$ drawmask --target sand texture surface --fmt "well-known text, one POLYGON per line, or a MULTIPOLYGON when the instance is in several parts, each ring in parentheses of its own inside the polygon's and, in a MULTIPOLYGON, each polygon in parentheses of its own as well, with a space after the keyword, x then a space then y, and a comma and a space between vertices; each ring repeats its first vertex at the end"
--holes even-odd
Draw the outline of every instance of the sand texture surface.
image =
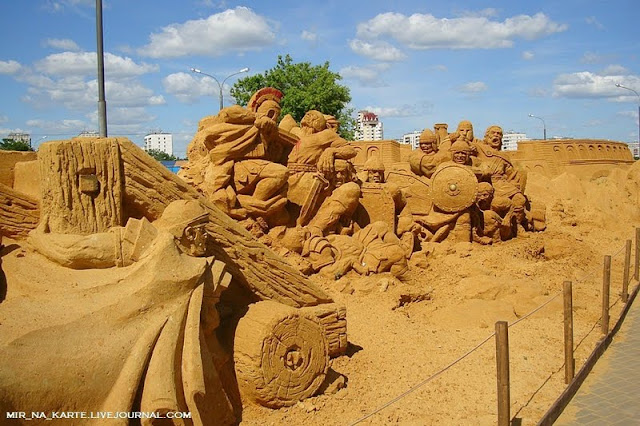
POLYGON ((640 225, 640 163, 630 168, 609 170, 608 176, 580 177, 565 173, 553 179, 529 174, 527 193, 532 199, 546 203, 548 224, 547 231, 490 246, 463 243, 454 245, 436 244, 413 256, 410 277, 402 283, 388 275, 365 277, 349 274, 336 281, 313 277, 338 302, 346 304, 350 347, 346 355, 332 360, 330 381, 320 394, 291 407, 275 410, 249 405, 245 407, 241 425, 302 424, 306 425, 395 424, 418 425, 497 424, 495 340, 492 336, 497 320, 509 321, 511 392, 511 417, 521 419, 523 425, 535 424, 564 389, 563 320, 562 286, 565 279, 573 282, 574 332, 576 371, 581 367, 600 337, 603 256, 612 254, 611 323, 617 320, 622 306, 620 298, 626 239, 635 239, 635 228, 640 225))

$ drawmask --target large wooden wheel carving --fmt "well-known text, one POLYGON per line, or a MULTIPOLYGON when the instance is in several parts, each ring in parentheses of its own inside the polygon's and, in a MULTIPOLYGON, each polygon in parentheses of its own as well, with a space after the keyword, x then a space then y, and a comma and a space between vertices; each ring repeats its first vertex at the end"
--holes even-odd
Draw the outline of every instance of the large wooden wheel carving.
POLYGON ((234 350, 235 368, 239 387, 243 397, 264 406, 275 408, 291 405, 314 394, 325 379, 329 364, 328 343, 322 326, 317 318, 303 311, 273 301, 261 301, 250 306, 246 315, 240 320, 235 333, 234 350))

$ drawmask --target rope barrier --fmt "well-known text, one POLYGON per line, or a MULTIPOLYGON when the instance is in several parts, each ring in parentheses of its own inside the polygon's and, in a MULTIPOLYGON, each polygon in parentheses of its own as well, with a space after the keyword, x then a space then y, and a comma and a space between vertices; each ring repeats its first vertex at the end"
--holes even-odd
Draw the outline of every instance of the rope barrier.
MULTIPOLYGON (((373 411, 350 424, 352 426, 359 424, 409 395, 436 378, 454 366, 480 348, 495 336, 495 331, 474 347, 440 370, 389 401, 373 411)), ((541 305, 509 325, 510 328, 523 321, 542 309, 562 294, 561 290, 541 305)), ((537 393, 541 390, 554 374, 557 374, 562 368, 562 366, 550 375, 534 393, 531 397, 518 411, 518 413, 525 408, 537 393)), ((595 328, 600 318, 588 333, 582 339, 576 346, 576 350, 595 328)), ((591 272, 575 282, 581 282, 594 275, 596 272, 591 272)), ((613 258, 622 252, 625 248, 624 244, 620 250, 610 257, 613 258)), ((620 298, 619 298, 610 306, 615 306, 620 298)))
MULTIPOLYGON (((374 411, 350 424, 352 426, 357 424, 369 418, 410 394, 437 377, 470 355, 481 347, 495 336, 495 331, 474 347, 442 369, 432 375, 426 379, 384 404, 374 411)), ((559 292, 544 303, 509 325, 511 327, 534 314, 546 306, 559 296, 563 292, 559 292)))
POLYGON ((494 332, 473 348, 445 367, 428 378, 419 383, 383 405, 369 414, 351 423, 351 426, 355 425, 369 418, 413 392, 422 386, 431 381, 446 371, 478 349, 495 336, 495 332, 494 332))
MULTIPOLYGON (((528 406, 535 396, 549 381, 552 377, 560 372, 564 368, 564 363, 556 370, 551 372, 551 373, 544 381, 534 392, 524 405, 521 406, 515 414, 514 417, 516 417, 524 408, 528 406)), ((599 322, 603 319, 601 315, 592 326, 590 330, 585 334, 575 346, 574 352, 578 349, 597 327, 599 322)), ((591 273, 586 275, 581 279, 576 281, 577 283, 583 281, 595 273, 591 273)), ((624 244, 621 249, 613 255, 611 257, 612 259, 620 253, 626 248, 624 244)), ((560 294, 556 294, 552 299, 548 301, 543 305, 535 310, 534 312, 540 309, 545 305, 549 303, 560 294)), ((610 308, 616 305, 621 299, 619 294, 615 301, 610 306, 610 308)), ((511 325, 514 325, 521 320, 518 320, 511 325)), ((522 319, 527 318, 523 317, 522 319)))
POLYGON ((560 295, 563 293, 559 292, 556 294, 550 299, 529 313, 510 324, 509 327, 513 327, 514 326, 523 320, 527 318, 537 312, 550 303, 560 295))

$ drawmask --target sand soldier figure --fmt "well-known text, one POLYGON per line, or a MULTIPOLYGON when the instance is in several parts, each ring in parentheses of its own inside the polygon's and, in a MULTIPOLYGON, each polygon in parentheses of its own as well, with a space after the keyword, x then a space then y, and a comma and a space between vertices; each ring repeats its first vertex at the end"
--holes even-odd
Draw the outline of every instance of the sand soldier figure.
POLYGON ((298 217, 298 225, 304 226, 309 222, 332 189, 330 182, 335 173, 341 173, 345 171, 337 171, 335 164, 338 160, 347 160, 355 157, 356 151, 347 141, 339 136, 334 129, 328 128, 325 116, 318 111, 312 110, 306 113, 301 122, 299 141, 289 154, 287 165, 289 173, 287 197, 291 205, 292 214, 298 217))
POLYGON ((459 140, 463 140, 470 144, 473 151, 475 148, 475 143, 479 141, 475 138, 473 126, 471 122, 467 120, 459 121, 456 131, 450 134, 442 140, 441 140, 439 148, 440 152, 444 153, 449 152, 452 144, 459 140))
POLYGON ((472 220, 471 213, 473 205, 476 201, 478 182, 488 176, 480 161, 476 158, 471 156, 471 148, 465 139, 457 139, 450 148, 451 161, 446 161, 438 165, 431 179, 430 193, 432 202, 432 207, 428 214, 416 220, 423 228, 421 233, 425 241, 440 242, 446 239, 455 242, 472 242, 472 220))
POLYGON ((472 146, 464 139, 457 139, 451 146, 449 150, 451 157, 451 162, 468 167, 473 173, 479 181, 488 181, 490 177, 489 169, 482 161, 475 156, 471 155, 474 153, 472 146))
POLYGON ((439 153, 437 147, 437 136, 429 129, 425 129, 421 134, 419 140, 419 150, 412 150, 409 160, 411 171, 418 176, 425 176, 429 179, 440 162, 446 161, 447 157, 439 153))
POLYGON ((473 241, 482 244, 491 244, 509 238, 511 231, 511 227, 503 225, 502 217, 498 213, 491 209, 495 191, 492 185, 487 182, 480 182, 478 186, 478 191, 475 206, 472 212, 473 241))
POLYGON ((335 169, 330 181, 330 188, 334 188, 331 193, 322 203, 316 213, 308 223, 308 227, 314 235, 321 235, 325 236, 331 234, 351 235, 354 231, 352 221, 352 217, 358 205, 358 201, 361 195, 361 189, 356 176, 355 170, 352 164, 345 160, 335 160, 335 169))
POLYGON ((222 109, 217 116, 204 118, 199 125, 199 129, 188 149, 189 165, 180 175, 194 185, 221 209, 236 218, 242 219, 248 216, 265 218, 269 220, 283 216, 286 199, 284 193, 289 170, 283 164, 288 151, 287 141, 282 140, 277 124, 281 109, 279 104, 283 93, 273 88, 263 88, 254 94, 249 101, 247 109, 237 105, 222 109))
POLYGON ((362 228, 377 221, 382 221, 388 224, 389 226, 403 242, 407 247, 407 254, 410 255, 413 250, 413 246, 415 223, 404 193, 398 185, 385 180, 385 165, 377 154, 366 161, 363 168, 367 175, 361 186, 361 192, 360 205, 357 210, 355 219, 362 228))
POLYGON ((515 233, 521 233, 529 228, 526 217, 525 207, 527 200, 523 193, 526 182, 526 174, 516 169, 506 155, 500 152, 503 134, 501 127, 493 125, 488 128, 482 141, 475 144, 477 155, 490 173, 490 181, 495 190, 492 207, 503 219, 505 226, 513 225, 515 233))

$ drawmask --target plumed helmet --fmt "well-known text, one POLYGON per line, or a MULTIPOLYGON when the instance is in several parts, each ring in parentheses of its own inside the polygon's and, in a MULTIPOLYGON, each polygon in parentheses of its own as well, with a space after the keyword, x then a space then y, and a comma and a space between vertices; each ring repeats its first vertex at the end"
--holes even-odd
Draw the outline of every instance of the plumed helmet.
POLYGON ((283 96, 283 93, 277 89, 271 87, 267 87, 259 90, 253 94, 248 103, 248 107, 251 111, 256 112, 260 105, 264 102, 268 100, 272 100, 279 104, 283 96))

